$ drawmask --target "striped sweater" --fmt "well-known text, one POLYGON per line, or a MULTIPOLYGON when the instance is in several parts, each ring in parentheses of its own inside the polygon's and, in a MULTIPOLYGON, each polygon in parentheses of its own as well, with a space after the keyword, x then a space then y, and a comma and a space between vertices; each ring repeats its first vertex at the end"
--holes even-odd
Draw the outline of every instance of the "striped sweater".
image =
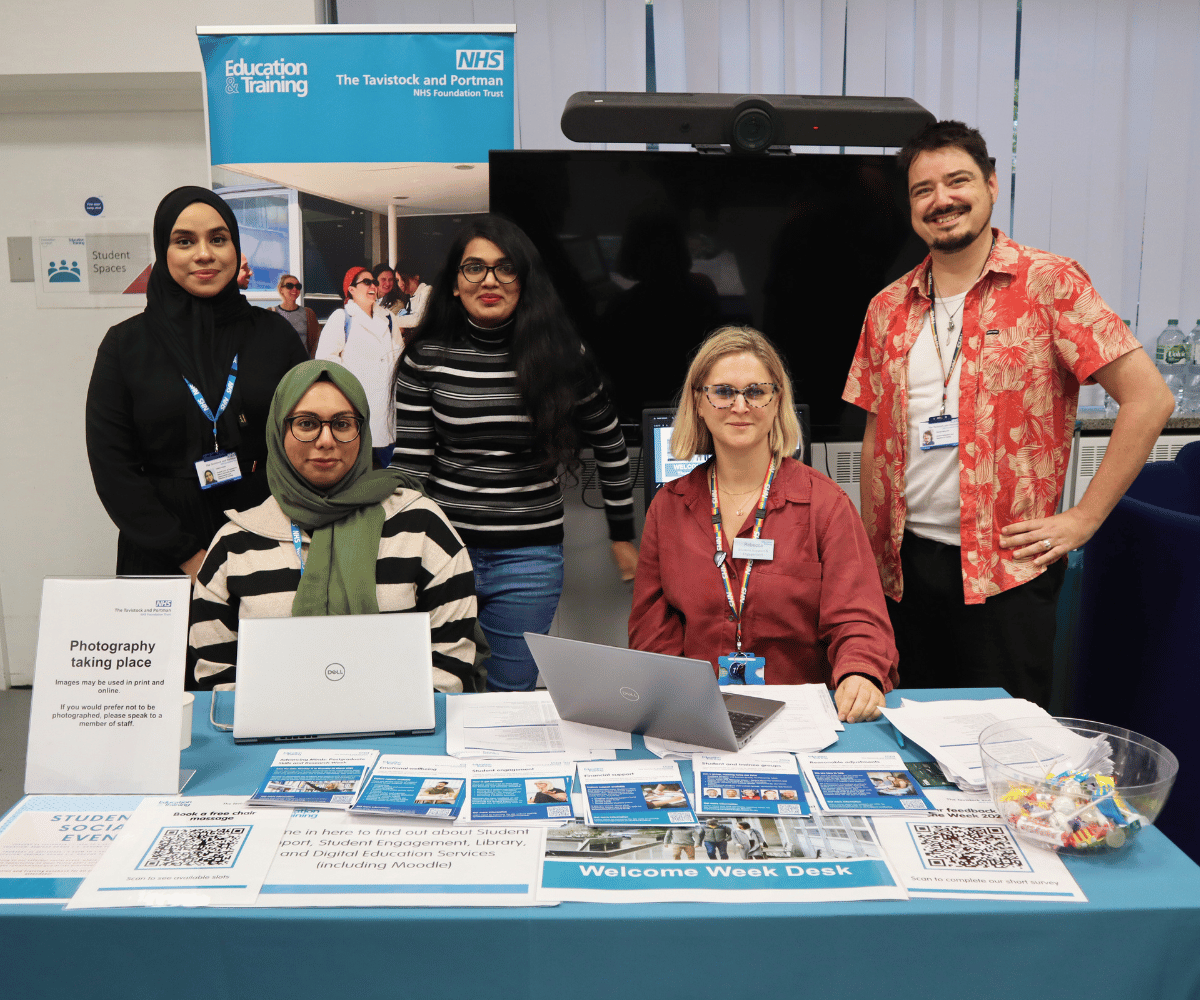
MULTIPOLYGON (((226 511, 230 521, 217 532, 199 573, 190 609, 189 662, 202 685, 235 680, 239 619, 290 617, 292 603, 301 578, 300 563, 293 544, 289 520, 273 497, 247 512, 226 511)), ((425 611, 430 615, 435 685, 441 689, 460 689, 443 671, 465 680, 474 676, 474 632, 477 609, 472 568, 467 551, 436 505, 415 491, 399 489, 383 502, 385 518, 376 565, 376 593, 380 612, 425 611)), ((306 560, 310 536, 303 530, 301 550, 306 560)))
MULTIPOLYGON (((391 465, 427 478, 427 494, 440 505, 469 547, 506 548, 557 544, 563 541, 563 499, 560 484, 542 469, 544 454, 534 449, 531 419, 518 391, 506 337, 488 338, 487 332, 472 328, 467 338, 452 344, 439 337, 420 341, 407 349, 400 362, 396 387, 396 448, 391 465)), ((628 456, 614 408, 600 383, 585 388, 574 414, 584 444, 593 448, 611 537, 614 541, 634 538, 632 488, 628 456)))

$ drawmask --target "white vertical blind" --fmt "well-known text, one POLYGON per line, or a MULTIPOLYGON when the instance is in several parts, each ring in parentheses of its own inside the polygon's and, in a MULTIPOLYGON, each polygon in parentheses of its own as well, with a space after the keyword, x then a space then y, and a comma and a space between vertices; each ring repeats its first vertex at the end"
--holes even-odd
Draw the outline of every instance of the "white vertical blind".
POLYGON ((1122 315, 1132 320, 1140 342, 1151 348, 1169 317, 1189 330, 1200 313, 1200 27, 1199 0, 1159 0, 1154 4, 1115 0, 1024 0, 1014 235, 1018 240, 1078 259, 1089 272, 1102 296, 1122 315))

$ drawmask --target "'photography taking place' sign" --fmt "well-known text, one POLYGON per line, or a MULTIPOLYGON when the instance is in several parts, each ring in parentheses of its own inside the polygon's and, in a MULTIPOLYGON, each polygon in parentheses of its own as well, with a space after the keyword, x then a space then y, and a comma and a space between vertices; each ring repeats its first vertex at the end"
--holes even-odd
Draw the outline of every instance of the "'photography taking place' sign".
POLYGON ((27 793, 70 793, 175 794, 179 787, 179 749, 190 581, 182 577, 111 579, 48 579, 44 582, 37 657, 31 711, 25 789, 27 793))

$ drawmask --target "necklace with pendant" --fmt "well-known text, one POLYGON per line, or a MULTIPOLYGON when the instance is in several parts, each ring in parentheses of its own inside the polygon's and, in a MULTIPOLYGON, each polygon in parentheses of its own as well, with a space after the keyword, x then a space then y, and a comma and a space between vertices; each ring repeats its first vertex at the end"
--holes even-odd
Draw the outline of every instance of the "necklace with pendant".
MULTIPOLYGON (((729 498, 744 497, 758 492, 760 488, 757 487, 742 493, 734 493, 723 489, 719 491, 729 498)), ((746 502, 743 502, 741 506, 735 512, 735 516, 741 517, 746 508, 746 502)))

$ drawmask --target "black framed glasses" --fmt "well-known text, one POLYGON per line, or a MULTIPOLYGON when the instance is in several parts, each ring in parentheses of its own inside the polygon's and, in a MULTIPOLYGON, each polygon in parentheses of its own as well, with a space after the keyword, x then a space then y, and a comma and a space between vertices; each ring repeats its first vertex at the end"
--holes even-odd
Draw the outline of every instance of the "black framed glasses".
POLYGON ((285 289, 299 291, 303 288, 302 284, 298 282, 284 282, 280 287, 285 289))
POLYGON ((473 283, 479 283, 485 280, 487 273, 491 271, 498 283, 507 284, 517 281, 518 275, 516 266, 510 262, 501 262, 493 266, 486 265, 481 262, 471 261, 460 265, 459 270, 465 279, 473 283))
POLYGON ((356 286, 360 285, 367 286, 377 286, 378 282, 372 278, 363 278, 352 283, 352 286, 356 286))
POLYGON ((748 406, 755 408, 761 408, 770 404, 779 388, 774 382, 750 383, 741 389, 737 389, 730 385, 724 384, 709 385, 700 387, 711 405, 719 410, 731 407, 738 396, 742 396, 748 406))
POLYGON ((312 443, 320 437, 323 426, 328 425, 335 441, 344 444, 350 443, 357 439, 361 433, 362 419, 354 415, 339 415, 329 420, 320 420, 315 415, 301 414, 284 419, 294 439, 304 443, 312 443))

